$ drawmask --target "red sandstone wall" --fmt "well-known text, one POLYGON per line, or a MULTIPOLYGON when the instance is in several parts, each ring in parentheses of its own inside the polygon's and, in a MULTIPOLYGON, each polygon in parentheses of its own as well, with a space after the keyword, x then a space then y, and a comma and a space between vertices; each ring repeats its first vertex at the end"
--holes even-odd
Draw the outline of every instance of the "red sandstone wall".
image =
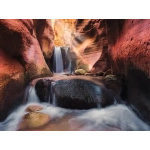
MULTIPOLYGON (((0 19, 0 120, 5 118, 10 110, 12 109, 12 105, 15 105, 15 103, 18 103, 18 99, 21 98, 20 101, 24 99, 22 95, 25 89, 26 84, 33 79, 38 77, 47 76, 53 76, 49 69, 45 61, 44 56, 47 58, 50 52, 51 55, 51 50, 53 45, 49 38, 53 36, 51 31, 51 24, 42 24, 45 28, 40 27, 43 31, 39 30, 36 34, 34 31, 37 27, 32 19, 0 19), (44 46, 43 42, 46 43, 44 46)), ((37 21, 41 22, 42 20, 37 21)))
POLYGON ((125 98, 128 104, 133 106, 135 110, 143 119, 149 123, 150 123, 150 20, 148 19, 137 19, 139 20, 133 19, 128 19, 126 20, 107 20, 108 37, 109 47, 109 55, 111 62, 112 69, 114 74, 121 74, 125 76, 126 84, 125 93, 126 97, 125 98))
POLYGON ((130 68, 135 68, 139 69, 143 71, 150 77, 150 50, 150 20, 140 19, 142 20, 131 19, 133 20, 129 19, 127 21, 126 19, 122 25, 120 25, 121 20, 115 21, 112 22, 112 28, 111 25, 111 21, 108 26, 109 33, 108 31, 109 41, 109 53, 111 57, 112 61, 112 67, 115 74, 121 73, 127 75, 127 69, 130 68), (110 31, 114 29, 114 32, 110 31), (112 41, 113 37, 115 39, 112 41))

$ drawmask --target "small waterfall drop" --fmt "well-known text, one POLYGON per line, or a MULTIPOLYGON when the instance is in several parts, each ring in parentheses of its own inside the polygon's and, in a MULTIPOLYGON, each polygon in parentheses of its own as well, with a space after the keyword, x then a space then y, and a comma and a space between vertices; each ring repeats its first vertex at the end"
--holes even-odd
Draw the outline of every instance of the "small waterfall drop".
POLYGON ((73 67, 72 63, 73 61, 70 55, 70 47, 56 47, 54 48, 53 59, 53 68, 52 66, 53 70, 53 73, 63 73, 72 74, 74 71, 75 67, 73 67))
POLYGON ((63 64, 62 55, 61 48, 59 47, 55 47, 54 52, 54 57, 53 66, 54 64, 53 69, 54 67, 53 72, 56 73, 62 73, 63 71, 63 64))
POLYGON ((70 61, 68 67, 68 71, 69 73, 73 73, 72 69, 71 68, 72 64, 70 59, 70 61))
POLYGON ((51 82, 50 95, 50 102, 53 106, 57 106, 57 102, 55 94, 53 90, 53 88, 55 84, 54 82, 51 82))
POLYGON ((26 93, 25 97, 26 97, 25 103, 39 103, 40 101, 40 100, 36 93, 35 88, 34 86, 29 86, 28 88, 27 86, 28 94, 26 91, 25 95, 26 93))
POLYGON ((66 48, 65 49, 65 59, 64 57, 65 61, 65 72, 70 73, 72 73, 71 68, 71 57, 70 59, 69 54, 70 48, 68 47, 66 48))

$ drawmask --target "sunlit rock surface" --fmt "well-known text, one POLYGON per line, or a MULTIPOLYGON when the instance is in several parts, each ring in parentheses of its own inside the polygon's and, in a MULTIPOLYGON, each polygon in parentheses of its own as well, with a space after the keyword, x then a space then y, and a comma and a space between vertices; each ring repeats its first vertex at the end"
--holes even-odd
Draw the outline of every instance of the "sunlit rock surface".
POLYGON ((32 128, 30 129, 34 128, 39 127, 49 122, 50 120, 50 119, 49 115, 38 112, 29 112, 31 113, 27 113, 26 116, 25 114, 19 124, 18 130, 24 129, 28 129, 32 128))
POLYGON ((101 71, 105 71, 109 69, 110 69, 110 65, 108 55, 108 46, 107 31, 106 20, 104 19, 77 19, 76 28, 76 34, 73 41, 73 48, 75 51, 79 51, 82 59, 90 65, 90 68, 92 73, 96 73, 101 71))

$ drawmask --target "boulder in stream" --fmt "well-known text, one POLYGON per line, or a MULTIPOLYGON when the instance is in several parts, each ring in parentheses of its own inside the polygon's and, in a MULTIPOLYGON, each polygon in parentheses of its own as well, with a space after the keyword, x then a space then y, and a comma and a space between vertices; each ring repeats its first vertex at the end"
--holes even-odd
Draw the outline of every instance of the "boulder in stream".
POLYGON ((77 69, 76 71, 75 69, 75 74, 78 75, 83 75, 87 72, 83 69, 77 69))
POLYGON ((50 121, 50 116, 47 114, 42 113, 38 112, 31 112, 26 114, 25 114, 20 123, 18 127, 18 130, 30 129, 39 127, 44 125, 50 121))
POLYGON ((74 109, 87 109, 99 107, 99 108, 108 106, 114 103, 114 99, 111 93, 104 87, 98 85, 92 82, 87 80, 76 79, 72 79, 70 80, 62 80, 56 81, 54 85, 53 86, 53 90, 56 98, 55 99, 55 104, 60 107, 74 109))

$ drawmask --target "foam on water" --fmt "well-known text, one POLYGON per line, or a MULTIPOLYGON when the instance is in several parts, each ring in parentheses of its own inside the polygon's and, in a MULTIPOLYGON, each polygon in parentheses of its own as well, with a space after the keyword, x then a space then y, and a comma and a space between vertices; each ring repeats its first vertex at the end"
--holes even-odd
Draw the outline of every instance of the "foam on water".
POLYGON ((135 131, 142 130, 150 130, 150 127, 144 122, 137 117, 135 113, 126 106, 121 104, 117 104, 119 105, 113 105, 106 108, 100 109, 101 110, 96 109, 92 109, 76 117, 71 120, 72 121, 86 122, 86 124, 79 130, 94 130, 92 129, 102 130, 108 127, 115 127, 125 131, 131 130, 135 131))
MULTIPOLYGON (((116 128, 120 130, 128 131, 129 130, 138 131, 138 130, 142 131, 146 131, 150 130, 150 127, 136 116, 127 106, 121 104, 109 106, 109 107, 101 109, 81 110, 76 110, 66 109, 58 107, 53 106, 47 103, 37 103, 39 104, 38 105, 43 107, 43 110, 39 111, 40 112, 50 115, 51 119, 56 118, 60 118, 68 114, 75 114, 73 115, 75 116, 68 120, 68 123, 72 129, 73 130, 77 128, 80 130, 103 130, 111 128, 116 128), (75 125, 74 122, 78 122, 75 125)), ((3 122, 0 123, 0 130, 8 130, 10 131, 17 130, 18 125, 22 118, 27 112, 25 112, 25 109, 30 105, 38 104, 36 103, 29 103, 27 104, 19 107, 16 111, 12 112, 8 118, 3 122)))
POLYGON ((70 112, 71 111, 62 108, 56 107, 53 106, 47 103, 30 103, 32 102, 29 103, 25 105, 20 106, 18 109, 11 113, 5 121, 0 123, 0 131, 13 131, 17 130, 17 128, 21 120, 26 113, 27 115, 27 112, 25 111, 28 106, 33 105, 37 105, 37 104, 42 107, 43 107, 43 110, 37 112, 43 112, 41 113, 49 114, 51 118, 51 119, 61 117, 70 112))
POLYGON ((73 115, 66 121, 69 126, 71 130, 107 130, 112 129, 128 131, 130 130, 135 131, 149 131, 150 129, 149 125, 148 125, 140 119, 137 116, 132 110, 129 106, 128 108, 125 104, 118 104, 116 99, 115 104, 105 108, 97 108, 86 110, 78 110, 66 109, 58 107, 57 108, 57 103, 54 92, 53 91, 53 87, 55 83, 52 82, 51 87, 52 99, 49 98, 48 103, 41 103, 37 95, 36 94, 35 87, 33 86, 28 86, 25 93, 25 100, 26 104, 21 105, 21 106, 10 114, 6 119, 6 120, 0 123, 0 130, 3 131, 13 131, 18 129, 18 126, 24 115, 27 114, 26 109, 29 105, 38 105, 42 107, 43 109, 37 112, 41 112, 49 115, 51 119, 61 119, 61 118, 70 114, 73 115), (52 105, 49 102, 51 101, 52 105))
POLYGON ((30 86, 29 88, 29 92, 27 100, 27 103, 36 103, 40 102, 40 100, 36 93, 35 88, 34 86, 30 86))

